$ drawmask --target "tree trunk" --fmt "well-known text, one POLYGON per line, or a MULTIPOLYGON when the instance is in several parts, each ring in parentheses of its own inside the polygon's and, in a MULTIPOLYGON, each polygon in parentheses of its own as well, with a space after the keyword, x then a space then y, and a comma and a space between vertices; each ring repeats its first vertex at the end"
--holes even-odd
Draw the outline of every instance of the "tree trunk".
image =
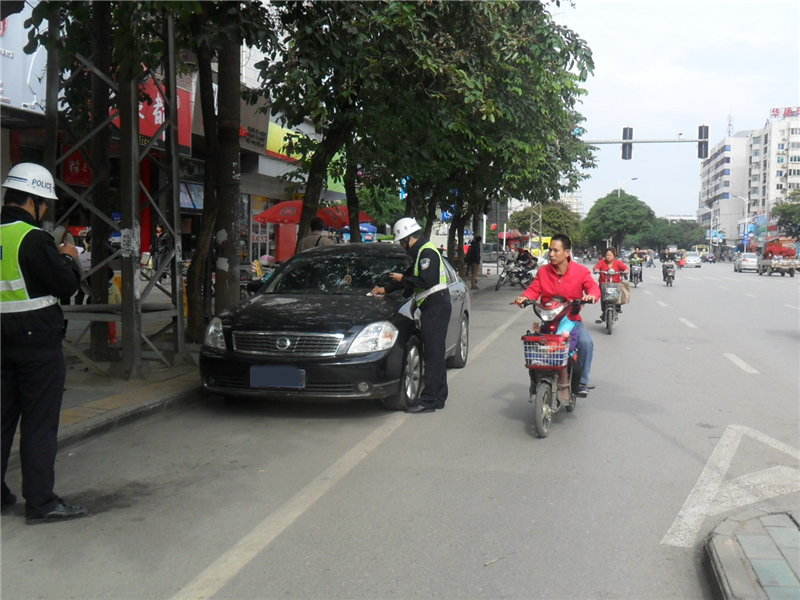
POLYGON ((437 205, 437 201, 432 197, 427 199, 427 210, 425 227, 424 232, 426 237, 430 240, 433 226, 435 220, 437 205))
POLYGON ((319 208, 322 191, 327 178, 327 168, 334 155, 341 149, 351 134, 352 126, 342 126, 342 127, 330 129, 318 146, 312 158, 305 190, 302 214, 299 226, 297 246, 299 249, 299 243, 310 231, 310 221, 316 215, 319 208))
POLYGON ((358 168, 355 161, 353 143, 348 143, 346 150, 346 168, 344 176, 344 184, 347 202, 349 217, 350 239, 350 244, 363 242, 360 230, 359 215, 360 210, 356 187, 357 174, 358 168))
POLYGON ((240 45, 235 42, 229 42, 219 49, 218 92, 219 111, 218 130, 219 152, 215 158, 217 195, 219 210, 215 227, 219 252, 216 262, 216 285, 215 311, 219 312, 234 306, 240 301, 240 278, 239 273, 240 251, 240 163, 239 138, 241 96, 240 79, 240 45))
POLYGON ((211 62, 212 52, 206 43, 199 48, 197 57, 198 79, 206 150, 205 154, 206 162, 204 177, 204 194, 202 223, 187 276, 187 299, 188 303, 187 340, 193 342, 202 342, 205 328, 206 303, 204 301, 203 289, 206 278, 208 260, 218 209, 216 193, 216 171, 208 166, 216 157, 219 150, 214 102, 211 62))

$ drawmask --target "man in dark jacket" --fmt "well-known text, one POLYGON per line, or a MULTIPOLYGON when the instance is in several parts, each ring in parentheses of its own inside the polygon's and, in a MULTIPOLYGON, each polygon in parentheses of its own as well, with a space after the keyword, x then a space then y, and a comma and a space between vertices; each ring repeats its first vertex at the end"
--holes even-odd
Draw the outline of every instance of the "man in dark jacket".
POLYGON ((2 330, 0 354, 2 376, 0 393, 2 405, 2 510, 12 506, 17 500, 5 482, 9 457, 17 426, 21 419, 20 449, 22 476, 22 493, 26 501, 26 519, 29 524, 56 522, 85 516, 87 512, 84 507, 68 505, 54 493, 54 468, 57 449, 57 436, 66 370, 61 344, 64 336, 64 318, 58 299, 67 300, 78 290, 81 274, 75 246, 68 242, 57 246, 52 237, 38 227, 49 200, 57 200, 53 178, 47 169, 31 163, 22 163, 12 168, 2 186, 5 190, 4 205, 0 214, 0 315, 2 330))
POLYGON ((447 328, 449 323, 452 309, 443 258, 437 248, 424 236, 418 223, 413 218, 402 218, 395 224, 394 237, 406 250, 412 258, 412 263, 405 273, 390 273, 392 281, 382 287, 373 288, 372 295, 381 295, 404 288, 414 293, 416 303, 420 310, 420 326, 423 345, 424 375, 424 388, 421 392, 417 406, 409 408, 405 411, 414 414, 429 413, 444 408, 448 393, 445 353, 447 328))
POLYGON ((478 290, 477 282, 477 278, 481 262, 481 250, 482 240, 481 236, 476 236, 471 243, 465 259, 466 264, 471 271, 471 290, 478 290))

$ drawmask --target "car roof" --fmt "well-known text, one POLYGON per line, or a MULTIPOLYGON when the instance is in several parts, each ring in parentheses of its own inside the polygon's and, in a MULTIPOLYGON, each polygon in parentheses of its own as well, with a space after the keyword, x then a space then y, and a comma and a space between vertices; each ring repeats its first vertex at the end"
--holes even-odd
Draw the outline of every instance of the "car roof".
POLYGON ((323 255, 328 256, 335 256, 356 254, 366 256, 384 256, 389 257, 408 256, 407 252, 399 244, 389 243, 374 243, 336 244, 314 247, 307 250, 301 253, 295 254, 292 258, 301 254, 305 256, 323 255))

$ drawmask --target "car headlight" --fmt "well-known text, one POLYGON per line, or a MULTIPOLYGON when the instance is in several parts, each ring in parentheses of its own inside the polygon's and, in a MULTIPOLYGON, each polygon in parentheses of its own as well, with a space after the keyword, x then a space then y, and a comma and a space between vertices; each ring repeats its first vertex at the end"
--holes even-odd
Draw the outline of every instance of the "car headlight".
POLYGON ((398 330, 394 325, 387 321, 379 321, 371 324, 365 327, 356 337, 350 346, 347 353, 352 354, 367 353, 389 349, 394 345, 398 337, 398 330))
POLYGON ((226 350, 226 345, 223 330, 223 325, 221 319, 217 317, 214 317, 209 324, 206 330, 203 343, 206 346, 217 349, 226 350))

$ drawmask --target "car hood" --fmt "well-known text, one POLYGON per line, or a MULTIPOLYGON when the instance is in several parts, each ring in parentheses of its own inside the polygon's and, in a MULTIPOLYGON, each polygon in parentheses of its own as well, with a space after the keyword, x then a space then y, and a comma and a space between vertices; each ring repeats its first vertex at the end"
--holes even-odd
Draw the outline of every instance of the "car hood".
POLYGON ((342 295, 282 295, 259 294, 234 308, 219 315, 225 325, 239 331, 295 331, 321 333, 344 333, 353 328, 359 328, 376 321, 392 321, 398 313, 411 314, 410 307, 411 300, 398 295, 389 295, 381 297, 342 295))

